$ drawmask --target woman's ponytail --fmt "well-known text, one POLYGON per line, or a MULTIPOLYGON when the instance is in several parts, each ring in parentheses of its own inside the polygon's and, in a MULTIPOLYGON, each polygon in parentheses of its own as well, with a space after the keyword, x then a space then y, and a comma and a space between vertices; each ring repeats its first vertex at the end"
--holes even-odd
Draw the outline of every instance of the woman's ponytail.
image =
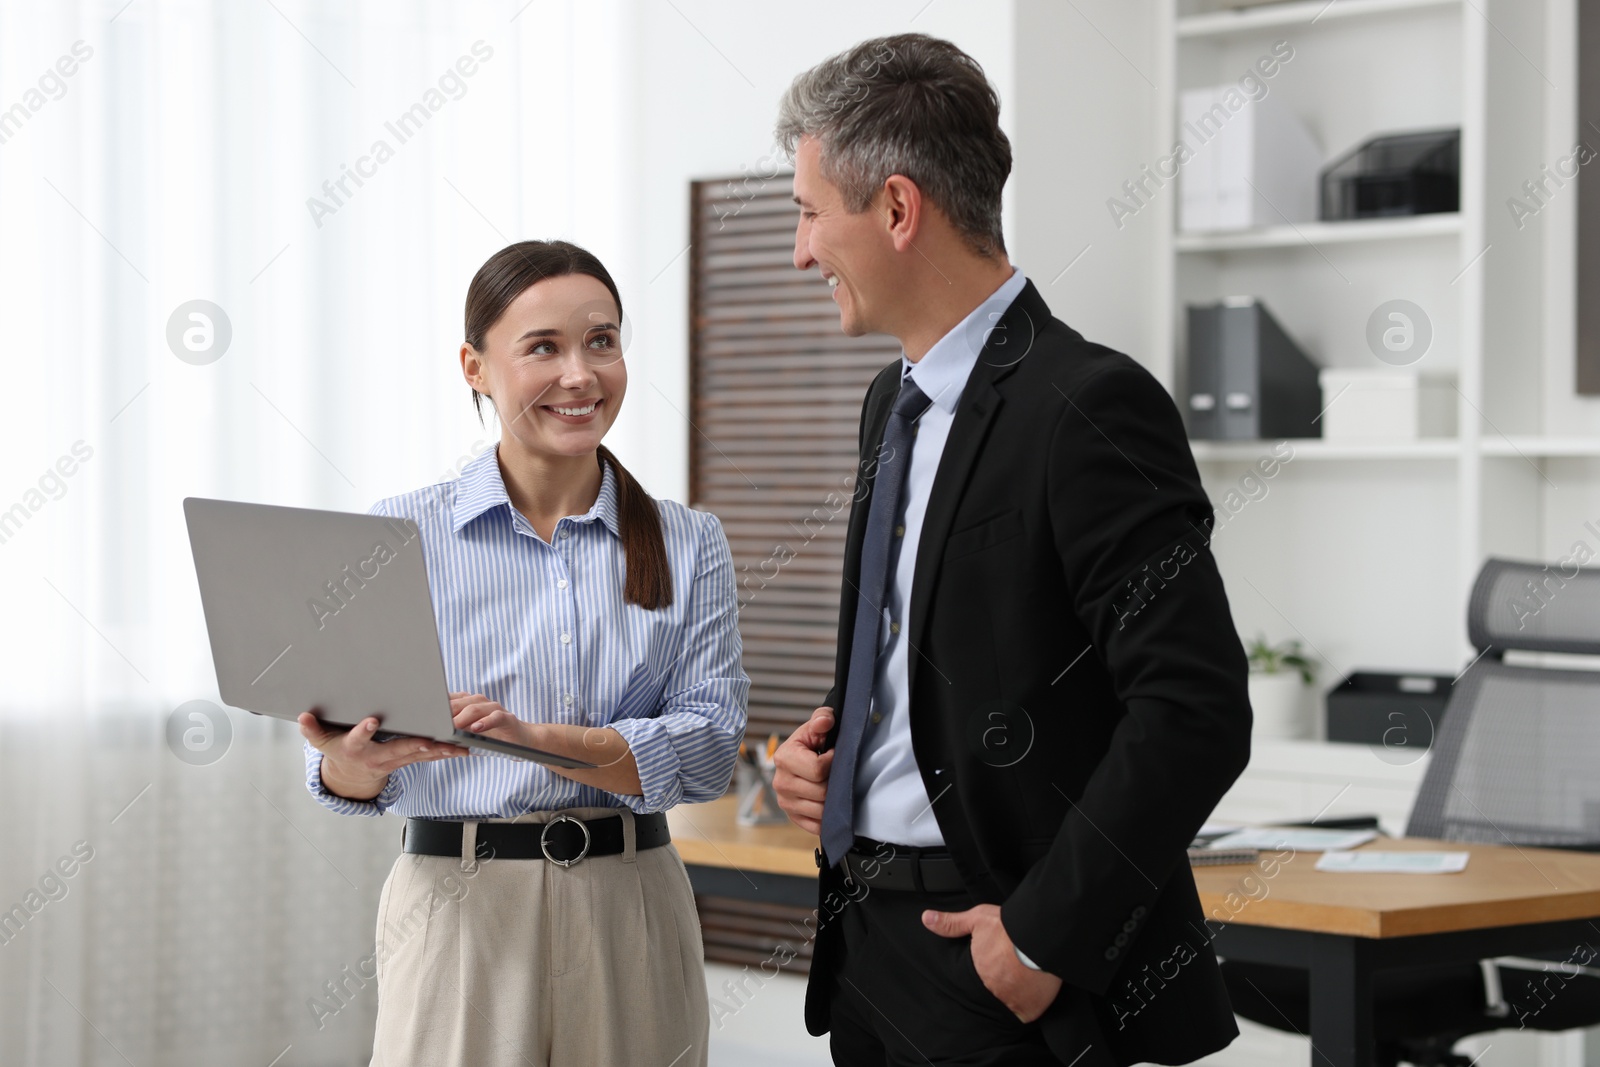
POLYGON ((625 600, 651 611, 669 606, 673 603, 673 588, 659 512, 655 501, 633 476, 627 472, 604 445, 598 447, 597 454, 602 464, 609 464, 616 474, 618 495, 618 521, 623 541, 626 572, 624 591, 625 600))

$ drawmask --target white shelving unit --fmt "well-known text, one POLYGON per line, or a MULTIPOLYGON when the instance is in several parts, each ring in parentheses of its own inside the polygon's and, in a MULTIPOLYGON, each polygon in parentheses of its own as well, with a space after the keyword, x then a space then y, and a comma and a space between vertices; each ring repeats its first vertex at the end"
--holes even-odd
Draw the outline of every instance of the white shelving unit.
POLYGON ((1484 436, 1481 445, 1483 455, 1489 457, 1520 458, 1526 457, 1543 458, 1587 458, 1600 457, 1600 437, 1564 438, 1551 438, 1522 436, 1500 437, 1484 436))
MULTIPOLYGON (((1429 439, 1413 442, 1373 443, 1358 442, 1344 443, 1311 439, 1290 439, 1289 444, 1293 449, 1293 461, 1310 460, 1362 460, 1457 459, 1461 453, 1461 445, 1458 439, 1429 439)), ((1190 444, 1198 462, 1220 464, 1253 463, 1265 453, 1263 443, 1254 441, 1197 441, 1190 444)))
MULTIPOLYGON (((1547 548, 1571 539, 1544 533, 1550 515, 1600 515, 1600 438, 1552 434, 1545 413, 1558 383, 1544 381, 1553 327, 1545 291, 1567 283, 1541 224, 1519 230, 1505 203, 1578 135, 1551 130, 1574 112, 1572 78, 1552 78, 1544 68, 1567 16, 1556 0, 1310 0, 1218 13, 1197 13, 1195 0, 1161 0, 1158 92, 1165 94, 1152 158, 1169 157, 1178 141, 1177 98, 1186 88, 1235 82, 1280 40, 1295 51, 1266 84, 1315 134, 1327 161, 1378 134, 1458 126, 1462 133, 1459 213, 1341 223, 1296 222, 1231 233, 1176 233, 1177 192, 1157 199, 1159 316, 1150 349, 1167 359, 1153 368, 1178 398, 1185 395, 1185 306, 1235 295, 1258 295, 1291 336, 1323 367, 1380 366, 1364 340, 1369 314, 1388 299, 1409 299, 1429 313, 1435 338, 1416 370, 1454 376, 1458 394, 1456 437, 1387 444, 1294 439, 1292 458, 1266 478, 1254 467, 1278 442, 1194 442, 1193 450, 1220 522, 1213 544, 1240 632, 1300 638, 1324 665, 1318 691, 1357 668, 1457 673, 1473 656, 1464 631, 1470 584, 1487 555, 1550 559, 1547 548), (1577 499, 1553 497, 1556 482, 1577 487, 1577 499)), ((1396 768, 1364 746, 1262 741, 1254 749, 1251 767, 1218 809, 1219 817, 1259 820, 1311 817, 1323 797, 1357 782, 1335 809, 1378 810, 1396 824, 1425 764, 1396 768)), ((1501 1032, 1480 1064, 1582 1064, 1583 1035, 1528 1040, 1501 1032)), ((1252 1028, 1244 1041, 1205 1063, 1221 1065, 1307 1063, 1304 1040, 1252 1028)))
POLYGON ((1367 19, 1412 9, 1459 5, 1459 0, 1336 0, 1304 0, 1304 2, 1285 2, 1259 8, 1184 16, 1177 19, 1176 34, 1182 38, 1220 37, 1269 29, 1301 29, 1326 21, 1337 21, 1347 18, 1367 19))
MULTIPOLYGON (((1417 370, 1453 375, 1459 392, 1457 437, 1385 444, 1296 441, 1293 461, 1227 522, 1215 545, 1241 630, 1302 639, 1329 665, 1323 679, 1359 667, 1454 671, 1471 658, 1463 621, 1470 583, 1487 554, 1540 557, 1541 492, 1549 460, 1600 456, 1600 439, 1545 439, 1539 419, 1541 376, 1526 371, 1541 331, 1542 236, 1534 227, 1519 232, 1504 204, 1526 178, 1540 175, 1549 84, 1537 67, 1543 48, 1543 0, 1311 0, 1219 13, 1193 13, 1192 0, 1164 0, 1164 106, 1154 150, 1167 157, 1178 139, 1176 96, 1187 87, 1235 82, 1281 40, 1294 52, 1264 84, 1308 125, 1329 160, 1380 133, 1451 127, 1463 131, 1460 212, 1336 223, 1296 221, 1243 232, 1176 233, 1175 195, 1154 201, 1164 218, 1159 285, 1170 314, 1157 324, 1154 351, 1168 355, 1164 381, 1180 396, 1185 374, 1184 307, 1232 295, 1256 294, 1319 365, 1335 367, 1379 366, 1364 342, 1367 317, 1387 299, 1409 299, 1428 312, 1435 337, 1417 370)), ((1195 452, 1214 503, 1225 499, 1272 442, 1196 442, 1195 452)))
POLYGON ((1419 237, 1458 236, 1461 231, 1461 216, 1457 213, 1438 213, 1406 218, 1359 220, 1335 223, 1307 222, 1258 228, 1245 231, 1177 234, 1174 238, 1174 249, 1180 253, 1241 251, 1245 250, 1304 246, 1315 247, 1343 243, 1414 239, 1419 237))
MULTIPOLYGON (((1458 459, 1462 454, 1463 444, 1459 438, 1426 438, 1416 441, 1384 442, 1342 442, 1308 438, 1288 440, 1296 460, 1365 460, 1458 459)), ((1534 436, 1485 436, 1480 441, 1480 454, 1486 458, 1529 459, 1581 459, 1600 458, 1600 437, 1550 438, 1534 436)), ((1200 463, 1253 463, 1264 454, 1263 443, 1251 441, 1196 441, 1191 443, 1193 454, 1200 463)))

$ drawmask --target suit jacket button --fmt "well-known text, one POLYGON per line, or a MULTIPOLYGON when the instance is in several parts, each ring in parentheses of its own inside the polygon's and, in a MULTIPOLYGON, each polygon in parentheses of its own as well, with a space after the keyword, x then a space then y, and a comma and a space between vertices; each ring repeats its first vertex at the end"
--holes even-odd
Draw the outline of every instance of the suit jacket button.
POLYGON ((1114 938, 1114 944, 1119 947, 1127 944, 1129 940, 1129 937, 1127 933, 1119 933, 1114 938))
POLYGON ((1143 905, 1138 905, 1131 911, 1131 917, 1135 920, 1143 919, 1148 913, 1148 909, 1143 905))
POLYGON ((1104 957, 1107 961, 1116 959, 1120 953, 1119 949, 1115 947, 1110 947, 1105 950, 1104 957))
POLYGON ((1124 923, 1122 928, 1124 932, 1132 933, 1136 929, 1138 925, 1137 921, 1131 919, 1124 923))

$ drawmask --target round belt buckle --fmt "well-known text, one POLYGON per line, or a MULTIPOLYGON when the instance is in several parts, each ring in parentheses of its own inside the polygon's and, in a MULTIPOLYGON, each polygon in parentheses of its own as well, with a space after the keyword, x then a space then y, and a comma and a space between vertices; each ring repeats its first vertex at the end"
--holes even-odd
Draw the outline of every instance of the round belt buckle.
POLYGON ((540 836, 540 845, 542 853, 548 861, 567 868, 584 859, 589 852, 592 842, 591 833, 583 821, 572 816, 564 814, 560 814, 546 822, 540 836), (579 853, 571 859, 558 859, 551 854, 549 847, 548 834, 551 828, 563 822, 575 823, 583 833, 583 846, 579 853))

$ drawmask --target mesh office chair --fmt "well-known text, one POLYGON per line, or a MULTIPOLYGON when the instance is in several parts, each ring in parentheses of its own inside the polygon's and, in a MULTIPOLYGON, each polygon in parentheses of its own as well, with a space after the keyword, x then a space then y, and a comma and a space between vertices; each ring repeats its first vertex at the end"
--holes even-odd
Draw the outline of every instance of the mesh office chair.
MULTIPOLYGON (((1454 686, 1407 829, 1407 835, 1451 841, 1600 851, 1600 671, 1505 664, 1505 650, 1600 655, 1600 568, 1564 568, 1490 559, 1475 581, 1468 610, 1469 638, 1481 655, 1454 686)), ((1506 1027, 1556 1031, 1600 1025, 1600 962, 1566 955, 1381 971, 1374 978, 1377 1061, 1387 1067, 1404 1062, 1424 1067, 1467 1067, 1471 1061, 1450 1051, 1459 1039, 1506 1027)), ((1262 1025, 1305 1033, 1309 1027, 1309 981, 1304 969, 1224 960, 1223 972, 1236 1013, 1262 1025)))

